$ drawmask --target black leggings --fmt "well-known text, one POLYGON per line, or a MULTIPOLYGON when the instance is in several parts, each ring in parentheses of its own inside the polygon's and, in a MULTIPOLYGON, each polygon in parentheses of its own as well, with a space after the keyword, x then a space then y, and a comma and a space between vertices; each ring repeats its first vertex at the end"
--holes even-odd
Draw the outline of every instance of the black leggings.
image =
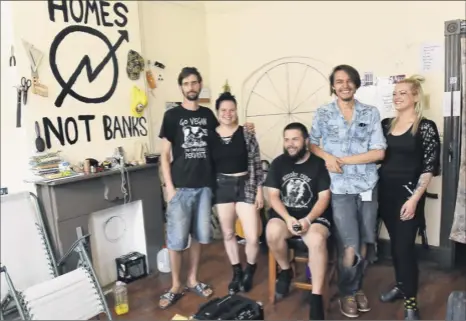
POLYGON ((418 279, 419 275, 417 258, 415 248, 415 240, 424 214, 425 196, 418 202, 415 215, 411 220, 403 221, 400 218, 401 208, 411 194, 402 186, 409 183, 410 179, 398 178, 388 178, 380 180, 379 191, 379 212, 389 234, 391 243, 391 251, 396 280, 406 297, 416 297, 418 286, 418 279))

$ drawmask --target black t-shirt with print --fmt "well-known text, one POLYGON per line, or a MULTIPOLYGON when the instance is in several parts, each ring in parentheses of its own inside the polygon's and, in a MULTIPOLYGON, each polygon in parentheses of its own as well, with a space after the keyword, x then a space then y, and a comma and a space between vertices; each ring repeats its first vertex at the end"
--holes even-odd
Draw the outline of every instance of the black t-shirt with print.
POLYGON ((273 160, 266 178, 264 185, 267 187, 275 188, 280 190, 280 198, 290 215, 298 219, 303 218, 308 215, 317 201, 319 193, 330 188, 330 177, 323 160, 313 154, 303 163, 297 164, 291 161, 286 155, 282 154, 273 160))
POLYGON ((165 112, 159 136, 161 138, 165 138, 172 143, 173 160, 171 164, 171 174, 173 183, 176 188, 193 188, 212 187, 213 179, 213 172, 210 155, 207 142, 207 138, 209 131, 213 130, 218 126, 218 122, 212 110, 206 107, 200 106, 199 109, 194 111, 186 109, 179 105, 165 112))

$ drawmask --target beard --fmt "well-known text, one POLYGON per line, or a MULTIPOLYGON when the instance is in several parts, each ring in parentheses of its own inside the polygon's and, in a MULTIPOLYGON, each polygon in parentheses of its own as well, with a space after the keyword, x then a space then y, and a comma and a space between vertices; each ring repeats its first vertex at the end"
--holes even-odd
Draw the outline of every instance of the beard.
POLYGON ((291 155, 285 147, 284 149, 284 153, 288 158, 288 159, 294 163, 295 163, 301 159, 306 155, 307 150, 304 145, 302 148, 297 151, 295 155, 291 155))
POLYGON ((192 101, 197 101, 199 97, 199 93, 197 92, 192 91, 190 92, 184 94, 184 95, 187 100, 192 101))

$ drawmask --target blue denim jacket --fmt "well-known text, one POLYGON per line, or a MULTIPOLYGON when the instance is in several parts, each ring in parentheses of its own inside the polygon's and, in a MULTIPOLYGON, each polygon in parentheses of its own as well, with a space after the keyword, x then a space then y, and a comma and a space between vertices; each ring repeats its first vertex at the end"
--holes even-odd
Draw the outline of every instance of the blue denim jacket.
MULTIPOLYGON (((387 146, 385 138, 383 134, 379 112, 376 107, 364 104, 356 100, 353 116, 353 120, 350 125, 345 120, 338 107, 336 101, 320 107, 317 109, 310 133, 310 143, 319 146, 321 138, 324 151, 334 156, 339 157, 350 156, 365 153, 371 150, 385 150, 387 146)), ((331 181, 331 191, 336 194, 358 194, 373 189, 377 183, 378 179, 377 166, 374 162, 369 164, 347 165, 342 166, 343 173, 330 173, 331 181)))

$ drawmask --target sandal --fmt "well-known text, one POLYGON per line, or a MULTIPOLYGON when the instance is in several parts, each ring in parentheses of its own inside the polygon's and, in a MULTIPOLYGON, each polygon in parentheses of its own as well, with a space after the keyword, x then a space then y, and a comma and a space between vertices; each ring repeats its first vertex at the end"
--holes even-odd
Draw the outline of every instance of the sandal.
POLYGON ((171 306, 175 304, 184 294, 183 292, 179 293, 174 293, 169 290, 162 295, 160 296, 159 307, 161 309, 166 309, 171 306), (168 302, 166 305, 162 305, 160 302, 163 300, 169 301, 168 302))
POLYGON ((186 290, 187 290, 194 293, 199 296, 205 298, 207 298, 213 295, 213 291, 211 287, 205 283, 199 282, 193 287, 188 287, 187 285, 186 290), (205 295, 204 292, 209 289, 212 290, 210 294, 209 295, 205 295))

